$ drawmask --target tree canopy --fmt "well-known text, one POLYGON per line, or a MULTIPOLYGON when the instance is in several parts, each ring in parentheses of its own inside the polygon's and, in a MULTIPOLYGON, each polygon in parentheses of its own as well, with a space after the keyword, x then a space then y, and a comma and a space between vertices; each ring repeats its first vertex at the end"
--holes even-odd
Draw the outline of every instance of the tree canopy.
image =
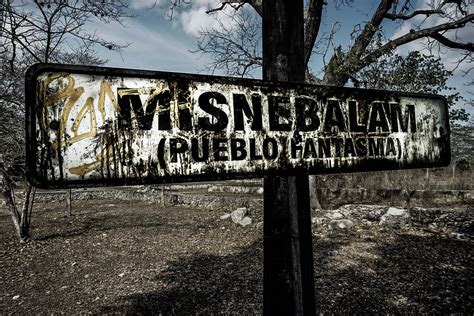
MULTIPOLYGON (((472 62, 472 53, 474 49, 474 44, 470 42, 462 42, 457 32, 466 27, 470 27, 474 19, 474 15, 469 13, 469 1, 433 0, 425 3, 421 9, 413 0, 380 0, 368 21, 354 26, 353 30, 346 42, 351 44, 346 48, 340 46, 334 47, 332 56, 326 64, 323 78, 319 79, 328 84, 344 85, 362 69, 375 62, 381 57, 392 54, 396 48, 420 39, 426 39, 425 47, 434 55, 443 47, 462 50, 463 54, 460 61, 472 62), (421 16, 424 20, 415 28, 411 28, 404 34, 391 38, 385 38, 387 24, 383 21, 395 21, 402 24, 421 16)), ((259 65, 261 61, 261 51, 257 49, 258 45, 260 21, 254 17, 262 15, 261 0, 235 0, 233 1, 221 1, 221 5, 216 8, 208 10, 207 14, 214 14, 221 11, 226 14, 223 9, 230 6, 235 9, 233 20, 237 26, 206 29, 202 30, 198 42, 198 51, 205 54, 211 54, 228 73, 244 75, 250 71, 253 65, 259 65), (245 10, 244 4, 248 4, 253 8, 254 16, 245 10), (236 62, 240 70, 236 71, 236 62), (229 46, 229 50, 222 49, 229 46)), ((350 6, 357 7, 357 3, 351 0, 340 0, 329 3, 323 0, 307 0, 306 4, 304 36, 305 40, 305 61, 307 65, 313 53, 320 51, 325 51, 331 47, 331 38, 334 34, 320 34, 321 24, 324 17, 323 11, 329 6, 350 6)))
MULTIPOLYGON (((447 80, 461 63, 471 64, 473 60, 474 43, 466 41, 461 34, 464 28, 472 28, 474 15, 469 12, 470 0, 432 0, 421 3, 413 0, 384 0, 374 1, 375 5, 374 11, 369 14, 369 20, 353 26, 352 32, 347 39, 348 46, 336 45, 334 39, 337 29, 336 24, 328 34, 321 31, 321 26, 325 16, 324 12, 331 6, 337 7, 346 6, 357 8, 358 4, 351 0, 341 0, 328 2, 323 0, 309 0, 305 2, 304 52, 308 82, 342 86, 351 84, 363 87, 446 94, 450 105, 461 100, 460 94, 454 92, 455 88, 447 86, 447 80), (424 52, 414 51, 403 57, 396 48, 424 39, 423 46, 424 52), (312 56, 321 59, 324 66, 321 76, 318 77, 311 73, 308 65, 312 56), (449 50, 460 51, 452 69, 446 69, 443 59, 449 50), (401 31, 393 34, 393 22, 401 31), (422 22, 411 23, 415 20, 422 22)), ((214 14, 217 20, 222 21, 218 14, 231 16, 231 24, 218 23, 218 27, 204 29, 200 31, 195 52, 211 56, 211 61, 205 69, 211 72, 218 70, 229 75, 246 76, 262 65, 261 46, 261 26, 262 4, 261 0, 236 0, 232 1, 221 1, 219 6, 208 10, 207 14, 214 14)), ((464 109, 451 110, 451 119, 467 121, 468 115, 464 109)), ((174 1, 175 5, 182 5, 190 2, 174 1)), ((469 75, 470 67, 464 74, 469 75)))

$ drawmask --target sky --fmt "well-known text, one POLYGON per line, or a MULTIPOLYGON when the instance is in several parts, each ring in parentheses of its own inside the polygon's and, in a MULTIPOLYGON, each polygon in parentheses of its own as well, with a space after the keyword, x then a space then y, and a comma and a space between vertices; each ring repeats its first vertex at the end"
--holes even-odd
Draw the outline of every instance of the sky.
MULTIPOLYGON (((123 44, 130 44, 120 54, 103 49, 98 50, 100 56, 109 60, 107 66, 125 68, 193 73, 206 73, 203 68, 210 60, 209 56, 191 52, 196 49, 196 38, 200 30, 218 26, 215 19, 217 14, 226 24, 231 23, 230 18, 220 12, 209 14, 204 13, 209 9, 219 7, 220 1, 216 0, 191 0, 189 4, 176 8, 170 19, 169 0, 130 0, 131 12, 137 17, 125 19, 123 25, 98 23, 87 25, 90 30, 107 39, 123 44)), ((375 0, 358 1, 351 6, 341 6, 337 8, 328 5, 323 14, 321 29, 317 40, 324 40, 332 30, 337 31, 324 59, 328 61, 332 53, 332 47, 341 46, 346 49, 351 43, 351 33, 358 24, 363 26, 365 21, 369 21, 379 2, 375 0)), ((420 16, 412 19, 407 23, 400 24, 386 19, 383 25, 387 39, 394 38, 407 33, 410 29, 423 22, 426 27, 444 22, 442 17, 432 16, 425 22, 424 17, 420 16)), ((448 80, 448 86, 456 87, 459 92, 468 100, 474 97, 468 93, 474 91, 473 87, 466 86, 467 82, 472 82, 474 71, 466 76, 464 72, 473 66, 468 63, 463 63, 455 70, 454 75, 448 80)), ((460 55, 460 50, 443 49, 442 61, 449 71, 453 68, 460 55)), ((310 69, 318 76, 322 76, 323 59, 322 55, 314 54, 310 61, 310 69)), ((474 41, 474 27, 471 23, 456 35, 463 41, 468 42, 474 41)), ((403 46, 397 49, 397 53, 404 54, 414 50, 423 51, 422 41, 417 41, 403 46)), ((462 102, 455 106, 465 107, 470 114, 470 121, 474 123, 474 108, 462 102)), ((435 0, 418 0, 414 2, 414 8, 426 8, 428 3, 435 0)), ((261 78, 261 71, 257 71, 252 74, 255 78, 261 78)), ((233 8, 227 7, 226 12, 232 14, 233 8)), ((217 71, 217 75, 222 74, 217 71)))

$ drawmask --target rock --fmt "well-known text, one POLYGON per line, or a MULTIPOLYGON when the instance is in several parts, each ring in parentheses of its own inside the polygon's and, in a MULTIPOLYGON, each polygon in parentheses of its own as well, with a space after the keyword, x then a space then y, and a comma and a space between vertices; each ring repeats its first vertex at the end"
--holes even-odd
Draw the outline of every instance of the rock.
POLYGON ((145 186, 137 190, 138 193, 146 193, 154 190, 149 186, 145 186))
POLYGON ((239 224, 244 227, 249 225, 252 224, 252 221, 250 217, 245 217, 237 224, 239 224))
POLYGON ((328 255, 331 256, 335 256, 339 253, 338 252, 337 250, 330 250, 332 251, 328 251, 328 255))
POLYGON ((326 219, 319 217, 313 217, 311 220, 312 224, 319 225, 321 225, 324 221, 326 219))
POLYGON ((325 216, 332 220, 337 220, 343 218, 343 216, 339 211, 335 210, 331 211, 329 211, 325 216))
POLYGON ((225 220, 231 217, 231 214, 229 213, 227 213, 225 214, 221 216, 220 215, 220 220, 225 220))
POLYGON ((380 219, 379 224, 382 225, 396 225, 405 224, 409 221, 410 216, 407 210, 405 209, 390 207, 387 211, 380 219))
POLYGON ((460 232, 451 232, 451 237, 457 238, 458 239, 462 239, 466 237, 466 235, 464 233, 460 232))
POLYGON ((239 224, 244 218, 248 213, 248 212, 247 208, 243 207, 235 210, 230 214, 231 219, 234 223, 239 224))
POLYGON ((403 217, 409 216, 408 213, 409 212, 405 209, 397 208, 393 207, 389 207, 389 208, 385 214, 383 215, 388 216, 405 216, 403 217))
POLYGON ((259 229, 263 229, 264 222, 262 220, 260 223, 259 221, 256 225, 256 228, 259 229))
POLYGON ((329 224, 329 226, 333 229, 347 229, 351 228, 354 224, 351 220, 345 219, 342 219, 338 220, 332 220, 329 224))
POLYGON ((376 209, 368 212, 367 216, 366 216, 368 220, 379 220, 382 214, 382 210, 380 209, 376 209))
POLYGON ((252 224, 252 220, 250 217, 246 216, 249 213, 247 208, 243 207, 235 210, 232 213, 221 216, 221 219, 225 219, 230 217, 233 222, 240 225, 244 227, 249 225, 252 224))
POLYGON ((429 229, 436 230, 438 227, 439 226, 435 223, 430 223, 428 226, 429 229))
MULTIPOLYGON (((387 209, 387 206, 379 205, 352 204, 351 204, 345 204, 338 208, 337 212, 342 214, 342 218, 345 218, 353 220, 359 220, 366 219, 374 221, 378 221, 383 213, 385 213, 387 209)), ((335 219, 341 219, 339 218, 332 218, 335 219)))
POLYGON ((15 297, 14 295, 12 299, 15 300, 19 299, 20 297, 20 295, 15 295, 15 297))
POLYGON ((449 216, 449 214, 445 213, 447 214, 441 214, 438 218, 438 220, 442 221, 443 220, 447 219, 449 216))

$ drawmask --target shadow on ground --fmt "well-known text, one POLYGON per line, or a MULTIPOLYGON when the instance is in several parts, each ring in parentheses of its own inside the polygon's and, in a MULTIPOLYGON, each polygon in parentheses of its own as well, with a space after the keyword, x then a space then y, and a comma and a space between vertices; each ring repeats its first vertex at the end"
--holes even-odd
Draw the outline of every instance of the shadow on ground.
POLYGON ((74 225, 65 229, 62 227, 56 230, 52 226, 46 233, 33 237, 37 241, 46 241, 56 239, 64 239, 95 234, 99 232, 114 231, 118 229, 139 228, 156 228, 169 227, 169 225, 165 225, 161 220, 154 220, 146 219, 148 220, 139 224, 135 221, 130 220, 127 224, 127 218, 117 221, 113 221, 106 217, 103 219, 97 219, 97 217, 91 218, 75 216, 62 219, 64 221, 70 220, 71 221, 75 221, 74 225))
MULTIPOLYGON (((471 313, 473 306, 474 281, 472 271, 472 257, 473 251, 472 242, 465 240, 458 240, 435 235, 421 235, 405 232, 394 236, 393 240, 377 240, 371 248, 366 242, 352 241, 338 248, 341 253, 334 257, 334 262, 330 259, 321 256, 321 251, 332 249, 338 244, 331 243, 323 244, 316 242, 315 263, 322 262, 323 264, 315 269, 316 281, 317 305, 320 311, 359 313, 442 313, 471 313)), ((396 234, 392 231, 384 234, 396 234)))
POLYGON ((44 223, 40 231, 35 230, 36 235, 33 236, 36 241, 48 241, 58 239, 65 239, 107 232, 115 232, 119 230, 126 231, 129 229, 133 230, 142 229, 155 229, 155 233, 165 233, 177 229, 190 229, 195 230, 204 229, 208 229, 208 226, 191 222, 183 223, 170 222, 166 218, 158 216, 149 216, 145 218, 140 214, 121 214, 118 216, 110 211, 104 210, 100 212, 91 213, 83 212, 79 214, 74 214, 70 217, 62 216, 51 221, 44 223))
POLYGON ((157 285, 161 290, 155 292, 134 294, 129 296, 121 297, 114 305, 102 307, 97 313, 155 314, 160 313, 193 314, 197 312, 224 312, 228 311, 249 312, 259 312, 261 308, 262 287, 263 281, 262 261, 263 247, 262 242, 258 241, 233 256, 200 255, 187 258, 183 257, 176 261, 169 263, 169 267, 164 273, 155 276, 157 285))
MULTIPOLYGON (((370 240, 355 236, 340 236, 322 240, 314 240, 316 303, 319 312, 369 313, 471 313, 473 306, 472 241, 458 240, 430 234, 417 234, 407 230, 397 234, 392 231, 384 233, 391 237, 385 240, 383 233, 370 240)), ((259 240, 234 255, 221 256, 213 255, 197 255, 190 257, 183 257, 169 263, 165 272, 155 276, 157 291, 134 294, 118 298, 111 304, 99 308, 95 313, 157 314, 188 314, 218 312, 253 313, 261 314, 262 310, 263 284, 263 242, 259 240)))

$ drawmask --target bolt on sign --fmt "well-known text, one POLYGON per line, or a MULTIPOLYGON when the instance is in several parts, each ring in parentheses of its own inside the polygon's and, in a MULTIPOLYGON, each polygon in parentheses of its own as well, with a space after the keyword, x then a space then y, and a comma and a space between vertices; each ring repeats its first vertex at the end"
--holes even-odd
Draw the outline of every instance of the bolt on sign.
POLYGON ((257 177, 266 174, 292 174, 303 170, 312 174, 446 166, 450 160, 449 126, 446 100, 441 96, 300 84, 274 83, 257 80, 121 69, 47 64, 39 64, 30 68, 26 76, 27 116, 27 159, 29 180, 38 187, 61 187, 176 182, 251 177, 257 177))

